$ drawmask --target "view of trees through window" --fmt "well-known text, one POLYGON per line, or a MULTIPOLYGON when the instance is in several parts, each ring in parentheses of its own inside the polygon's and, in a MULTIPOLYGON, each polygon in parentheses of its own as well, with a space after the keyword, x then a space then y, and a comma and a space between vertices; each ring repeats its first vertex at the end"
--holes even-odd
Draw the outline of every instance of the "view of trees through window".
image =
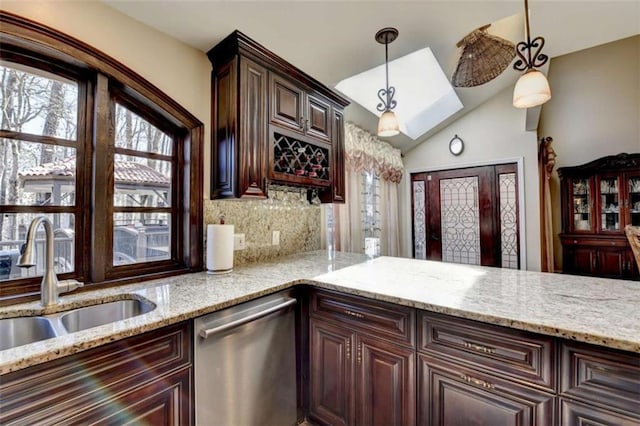
POLYGON ((172 137, 119 103, 115 103, 115 125, 114 206, 114 264, 119 265, 156 260, 170 259, 171 253, 171 230, 170 218, 172 169, 175 158, 172 154, 174 150, 174 141, 172 137))
MULTIPOLYGON (((24 240, 30 222, 39 215, 46 215, 54 225, 54 253, 56 272, 73 272, 76 228, 76 182, 78 162, 77 154, 78 150, 79 82, 42 70, 16 63, 1 61, 0 66, 0 103, 2 107, 0 149, 0 263, 0 281, 42 275, 44 267, 44 229, 40 228, 36 237, 37 263, 36 268, 22 269, 16 266, 20 247, 24 240)), ((112 119, 114 130, 113 142, 113 266, 171 259, 171 230, 172 182, 176 161, 175 138, 112 97, 112 119)))
MULTIPOLYGON (((54 225, 56 238, 55 249, 56 268, 58 272, 72 272, 74 267, 75 197, 75 182, 78 106, 78 83, 54 74, 19 64, 2 61, 0 65, 0 104, 2 108, 0 128, 3 132, 0 141, 0 211, 2 215, 0 222, 0 280, 42 274, 42 261, 37 267, 30 270, 21 270, 15 266, 19 248, 24 239, 28 225, 34 217, 43 214, 49 217, 54 225)), ((43 252, 44 244, 41 236, 36 247, 39 253, 43 252)))

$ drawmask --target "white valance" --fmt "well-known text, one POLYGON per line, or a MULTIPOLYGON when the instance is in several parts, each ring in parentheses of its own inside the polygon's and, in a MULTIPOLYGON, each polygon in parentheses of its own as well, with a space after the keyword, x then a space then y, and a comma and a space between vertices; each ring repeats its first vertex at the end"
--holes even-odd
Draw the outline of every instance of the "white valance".
POLYGON ((345 152, 348 163, 355 171, 373 171, 382 179, 397 183, 401 181, 404 168, 401 157, 401 153, 399 149, 393 147, 387 142, 383 141, 352 123, 348 122, 345 125, 345 152))

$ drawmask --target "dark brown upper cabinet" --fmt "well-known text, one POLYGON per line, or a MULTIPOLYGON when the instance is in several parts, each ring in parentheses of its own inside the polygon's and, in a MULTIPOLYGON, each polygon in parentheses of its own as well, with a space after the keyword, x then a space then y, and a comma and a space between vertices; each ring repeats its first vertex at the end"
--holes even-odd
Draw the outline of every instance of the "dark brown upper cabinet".
POLYGON ((318 190, 322 202, 344 202, 344 129, 343 110, 349 104, 348 100, 271 52, 239 31, 235 31, 207 53, 212 65, 212 152, 211 199, 266 197, 269 183, 289 184, 318 190))

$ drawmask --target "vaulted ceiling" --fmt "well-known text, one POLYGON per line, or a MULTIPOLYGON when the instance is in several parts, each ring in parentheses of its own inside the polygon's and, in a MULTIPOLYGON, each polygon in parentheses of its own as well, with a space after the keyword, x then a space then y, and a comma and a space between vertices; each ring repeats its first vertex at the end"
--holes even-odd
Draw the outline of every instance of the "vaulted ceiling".
MULTIPOLYGON (((492 22, 489 32, 517 43, 523 39, 523 0, 479 1, 440 1, 416 0, 407 2, 391 0, 383 1, 261 1, 101 0, 106 4, 193 47, 206 52, 232 31, 238 29, 293 64, 332 88, 341 80, 383 63, 385 50, 374 40, 375 31, 387 26, 399 28, 399 37, 389 48, 390 60, 429 45, 447 75, 451 75, 460 53, 455 44, 471 30, 492 22)), ((547 40, 543 51, 552 58, 562 55, 634 35, 640 34, 640 1, 529 0, 532 36, 542 35, 547 40)), ((395 146, 406 152, 452 121, 467 113, 516 81, 519 74, 509 67, 500 77, 480 87, 455 89, 465 108, 416 141, 402 135, 387 139, 395 146)), ((345 113, 347 119, 374 133, 378 119, 359 106, 351 104, 345 113)))

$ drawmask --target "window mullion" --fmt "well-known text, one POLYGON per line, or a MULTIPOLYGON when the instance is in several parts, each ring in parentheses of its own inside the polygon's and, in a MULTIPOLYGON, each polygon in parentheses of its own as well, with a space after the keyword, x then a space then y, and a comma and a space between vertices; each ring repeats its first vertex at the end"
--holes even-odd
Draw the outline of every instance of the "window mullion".
POLYGON ((112 242, 111 233, 113 217, 113 191, 112 186, 113 174, 112 170, 113 164, 113 123, 112 104, 109 93, 109 80, 104 74, 97 74, 95 90, 95 111, 94 154, 93 158, 94 170, 92 181, 93 192, 92 197, 92 227, 91 245, 94 256, 91 265, 91 281, 96 282, 104 282, 107 273, 107 269, 111 264, 112 242))

